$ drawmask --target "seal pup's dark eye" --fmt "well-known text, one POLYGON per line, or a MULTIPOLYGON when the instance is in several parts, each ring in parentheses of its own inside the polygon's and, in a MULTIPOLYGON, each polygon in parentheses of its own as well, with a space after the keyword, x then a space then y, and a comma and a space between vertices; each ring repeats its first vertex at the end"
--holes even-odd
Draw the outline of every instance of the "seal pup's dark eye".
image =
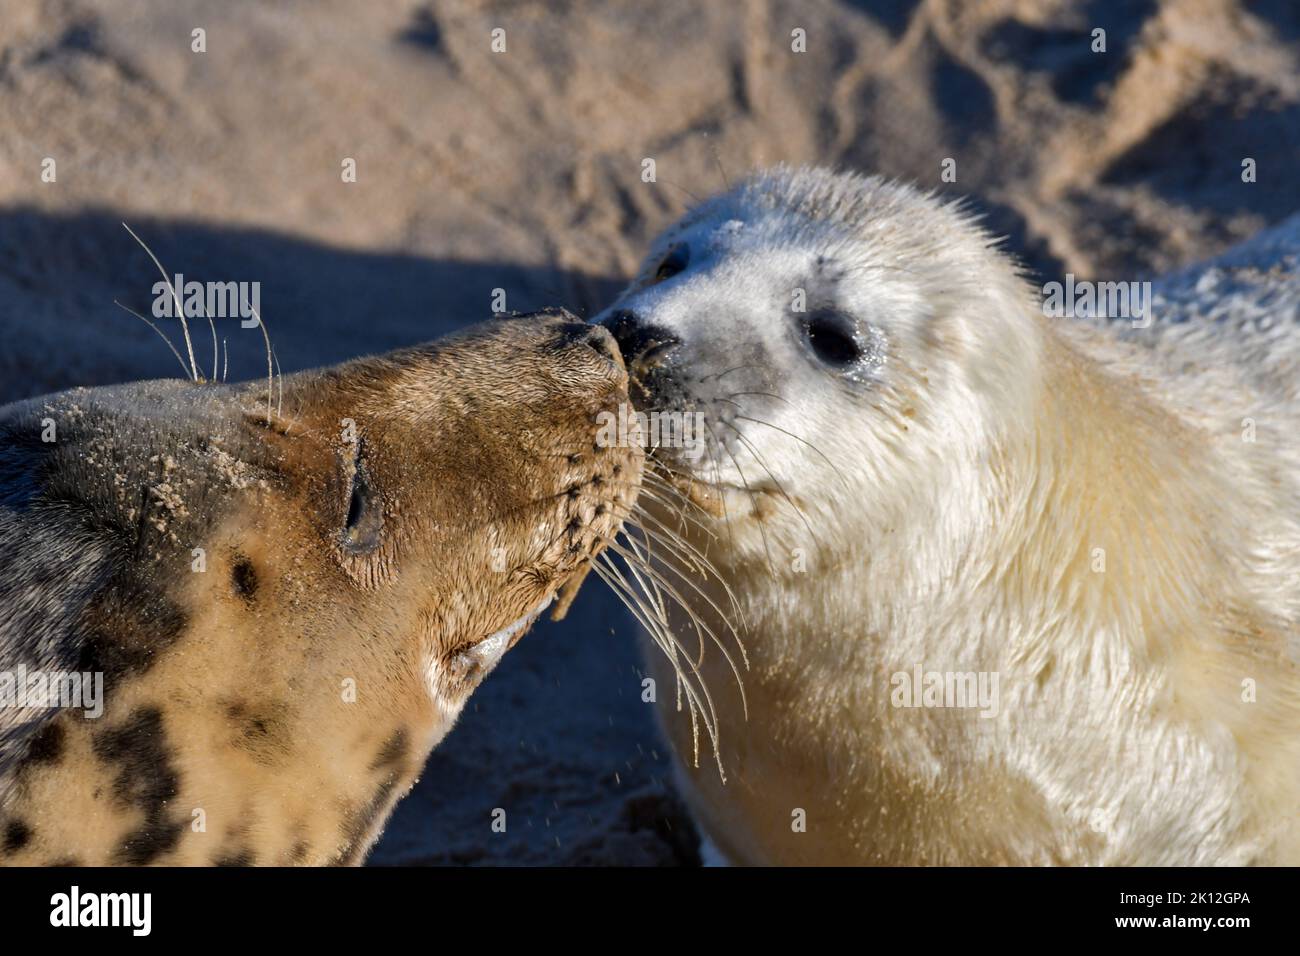
POLYGON ((683 244, 672 246, 658 266, 653 277, 653 282, 660 282, 673 277, 686 269, 689 263, 689 246, 683 244))
POLYGON ((855 323, 850 317, 832 310, 820 310, 810 314, 803 322, 804 337, 812 351, 821 362, 833 368, 843 370, 853 367, 862 359, 863 351, 856 337, 855 323))
POLYGON ((359 452, 354 464, 347 513, 345 521, 342 542, 345 549, 353 554, 362 554, 374 550, 379 544, 383 521, 382 506, 372 488, 359 452))

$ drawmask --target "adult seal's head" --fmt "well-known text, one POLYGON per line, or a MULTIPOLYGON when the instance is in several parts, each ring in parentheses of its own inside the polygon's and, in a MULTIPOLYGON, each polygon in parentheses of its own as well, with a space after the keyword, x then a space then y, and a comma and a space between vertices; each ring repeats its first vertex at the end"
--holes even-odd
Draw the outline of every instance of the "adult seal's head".
MULTIPOLYGON (((759 174, 693 210, 655 241, 637 278, 599 320, 617 337, 656 450, 643 507, 680 530, 721 574, 700 585, 712 597, 696 614, 742 620, 749 663, 743 702, 727 661, 714 652, 700 659, 699 684, 712 692, 725 779, 710 766, 694 767, 692 728, 670 699, 660 710, 684 764, 685 788, 709 835, 735 861, 802 863, 1219 863, 1298 859, 1300 835, 1293 809, 1300 797, 1300 687, 1295 660, 1300 598, 1300 472, 1292 439, 1300 420, 1293 378, 1276 372, 1297 351, 1293 332, 1251 341, 1225 324, 1052 320, 990 236, 958 205, 873 177, 781 169, 759 174), (1268 421, 1271 439, 1243 443, 1243 421, 1268 421), (1272 688, 1243 702, 1243 680, 1272 688)), ((698 625, 679 611, 673 628, 689 649, 698 625)), ((687 564, 665 555, 662 573, 696 581, 687 564)))
POLYGON ((492 322, 436 343, 286 378, 268 406, 265 383, 229 387, 169 381, 75 390, 0 409, 0 692, 8 695, 0 714, 0 863, 317 863, 358 861, 477 685, 564 584, 617 532, 640 478, 640 450, 596 443, 597 418, 625 400, 626 375, 610 335, 562 313, 492 322))

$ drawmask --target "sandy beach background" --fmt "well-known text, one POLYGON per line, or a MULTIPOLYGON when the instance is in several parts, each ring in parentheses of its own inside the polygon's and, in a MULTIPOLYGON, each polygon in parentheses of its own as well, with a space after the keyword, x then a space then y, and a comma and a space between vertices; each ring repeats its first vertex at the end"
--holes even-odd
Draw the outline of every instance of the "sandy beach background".
MULTIPOLYGON (((1300 210, 1300 5, 1291 0, 880 0, 876 2, 440 2, 309 0, 4 0, 0 5, 0 402, 68 387, 180 374, 173 356, 148 328, 112 304, 116 298, 148 314, 156 272, 120 224, 127 221, 172 271, 191 278, 261 282, 262 312, 286 372, 413 343, 488 317, 495 288, 519 311, 558 304, 589 315, 611 299, 649 239, 693 202, 760 165, 812 163, 879 172, 972 200, 1041 282, 1064 275, 1109 280, 1149 278, 1215 254, 1300 210), (642 159, 655 159, 658 182, 641 182, 642 159), (944 159, 956 160, 956 183, 940 181, 944 159), (1106 53, 1092 52, 1094 28, 1106 30, 1106 53), (356 160, 356 182, 343 182, 343 160, 356 160), (192 50, 194 29, 205 30, 206 53, 192 50), (492 30, 504 30, 505 52, 492 52, 492 30), (805 31, 806 51, 791 50, 794 29, 805 31), (45 159, 55 160, 55 182, 41 181, 45 159), (1254 160, 1255 182, 1241 181, 1245 159, 1254 160)), ((632 620, 591 582, 566 622, 540 624, 486 682, 391 823, 372 863, 698 863, 690 825, 672 793, 666 752, 641 701, 632 620), (508 810, 508 834, 490 832, 494 807, 508 810)), ((264 367, 261 334, 226 321, 231 380, 256 377, 264 367)))

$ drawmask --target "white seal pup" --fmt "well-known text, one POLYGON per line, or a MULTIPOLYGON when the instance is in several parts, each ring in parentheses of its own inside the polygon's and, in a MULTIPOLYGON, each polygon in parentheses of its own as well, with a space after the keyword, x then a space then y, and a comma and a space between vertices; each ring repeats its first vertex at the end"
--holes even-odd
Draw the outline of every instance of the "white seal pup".
MULTIPOLYGON (((700 682, 713 696, 722 773, 693 757, 692 727, 665 692, 658 706, 680 760, 684 790, 707 834, 731 862, 795 864, 1300 864, 1300 458, 1295 295, 1280 320, 1253 327, 1196 317, 1173 328, 1147 314, 1134 323, 1050 317, 1008 257, 960 206, 879 178, 782 168, 759 174, 693 210, 656 240, 638 276, 599 320, 619 339, 639 410, 702 417, 707 454, 693 458, 663 446, 653 453, 659 499, 641 501, 688 536, 727 582, 698 581, 722 610, 743 620, 748 716, 727 661, 700 638, 700 682), (662 489, 667 476, 683 495, 676 503, 662 489)), ((694 624, 677 612, 673 625, 689 646, 694 624)))

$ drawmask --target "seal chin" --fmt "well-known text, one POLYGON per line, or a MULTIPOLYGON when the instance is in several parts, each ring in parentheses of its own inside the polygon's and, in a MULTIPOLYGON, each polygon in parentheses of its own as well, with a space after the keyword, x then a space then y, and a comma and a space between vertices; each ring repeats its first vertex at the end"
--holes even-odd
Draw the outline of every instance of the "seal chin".
POLYGON ((469 695, 517 642, 554 598, 552 593, 526 614, 500 630, 471 644, 464 645, 446 658, 430 656, 424 664, 424 675, 429 694, 442 710, 444 720, 453 721, 469 695))
POLYGON ((550 604, 554 598, 553 594, 548 596, 531 611, 510 624, 478 642, 462 653, 469 663, 485 674, 495 666, 505 654, 509 650, 519 641, 530 626, 550 604))

